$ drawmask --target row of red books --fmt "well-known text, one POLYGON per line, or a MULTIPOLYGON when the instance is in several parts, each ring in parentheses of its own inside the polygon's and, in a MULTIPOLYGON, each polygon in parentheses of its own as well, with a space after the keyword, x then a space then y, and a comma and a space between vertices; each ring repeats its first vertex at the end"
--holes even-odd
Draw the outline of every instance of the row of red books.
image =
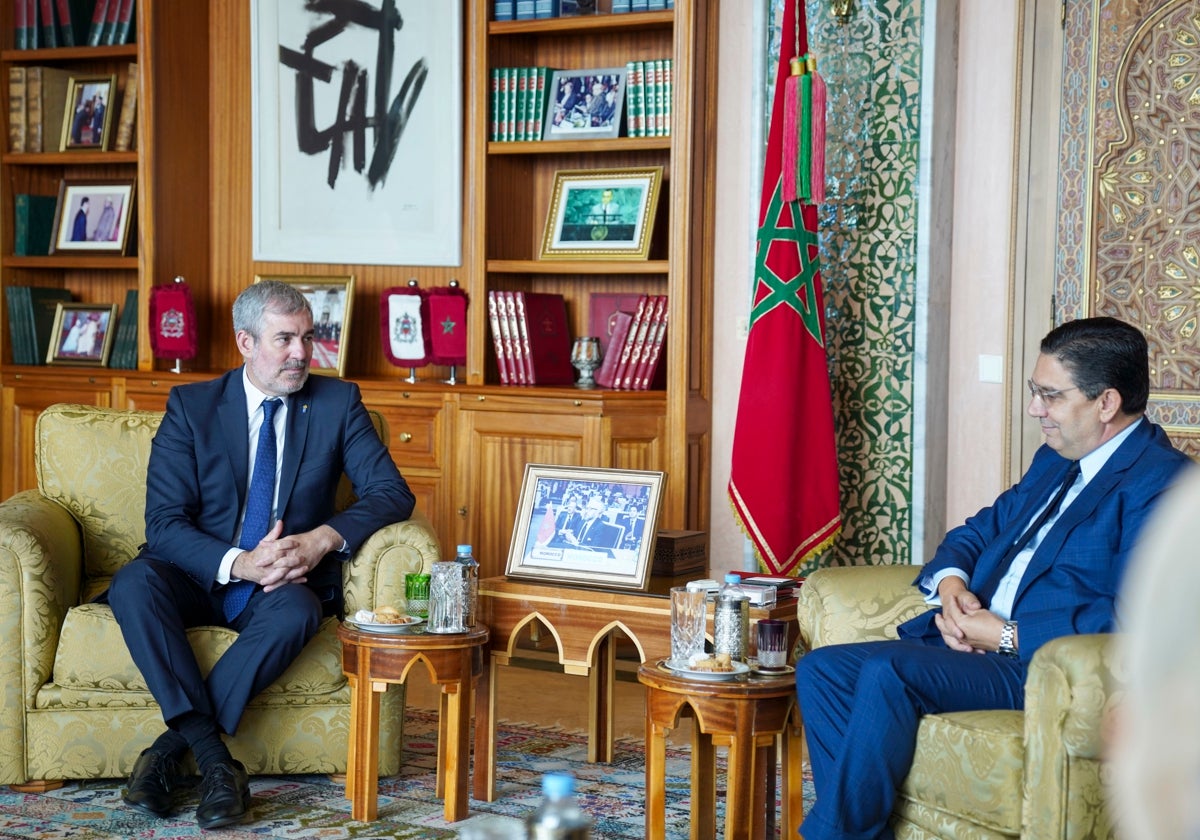
POLYGON ((596 382, 600 387, 620 390, 643 390, 665 388, 665 368, 661 362, 667 327, 668 300, 666 295, 640 295, 633 312, 619 311, 613 313, 610 337, 600 366, 595 375, 596 382))
POLYGON ((124 44, 132 41, 134 0, 11 0, 14 4, 14 45, 16 49, 33 49, 90 45, 94 46, 124 44))
POLYGON ((575 380, 574 369, 570 361, 571 343, 564 298, 560 294, 489 290, 487 298, 489 320, 501 383, 519 385, 573 385, 575 380))

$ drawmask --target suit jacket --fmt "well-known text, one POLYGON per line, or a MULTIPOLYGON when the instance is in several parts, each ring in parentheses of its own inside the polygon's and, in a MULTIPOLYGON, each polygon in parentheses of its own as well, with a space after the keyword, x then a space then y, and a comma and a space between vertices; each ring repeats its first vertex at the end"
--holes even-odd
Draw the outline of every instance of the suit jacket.
MULTIPOLYGON (((1190 459, 1172 447, 1165 431, 1143 419, 1060 516, 1035 551, 1016 591, 1011 618, 1019 623, 1020 656, 1026 662, 1041 645, 1054 638, 1070 634, 1111 632, 1115 629, 1117 597, 1129 555, 1153 506, 1190 459)), ((918 584, 947 568, 959 568, 971 576, 970 588, 975 594, 1031 520, 1038 506, 1061 484, 1070 462, 1043 444, 1023 478, 988 507, 950 531, 917 579, 918 584)), ((938 608, 899 626, 900 637, 936 641, 942 639, 933 620, 938 608)))
MULTIPOLYGON (((143 554, 181 566, 199 583, 214 592, 220 562, 234 542, 248 486, 249 431, 242 371, 240 367, 212 381, 175 386, 169 393, 166 414, 153 440, 147 474, 146 539, 143 554)), ((278 511, 286 534, 305 532, 326 523, 343 536, 352 554, 372 533, 387 524, 409 518, 416 500, 377 434, 354 383, 311 375, 302 389, 288 398, 287 426, 278 493, 278 511), (350 478, 358 500, 343 512, 335 513, 336 489, 343 472, 350 478)), ((341 605, 341 554, 330 554, 309 573, 308 584, 326 601, 341 605)))

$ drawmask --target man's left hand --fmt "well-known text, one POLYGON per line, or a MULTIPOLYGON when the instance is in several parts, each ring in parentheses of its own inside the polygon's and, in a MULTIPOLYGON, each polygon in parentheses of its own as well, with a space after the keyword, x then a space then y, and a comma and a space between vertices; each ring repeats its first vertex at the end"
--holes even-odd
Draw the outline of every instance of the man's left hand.
POLYGON ((264 591, 271 591, 289 583, 304 583, 307 579, 307 575, 320 561, 329 552, 339 549, 345 540, 333 529, 325 524, 311 531, 288 536, 293 546, 276 556, 261 581, 264 591))

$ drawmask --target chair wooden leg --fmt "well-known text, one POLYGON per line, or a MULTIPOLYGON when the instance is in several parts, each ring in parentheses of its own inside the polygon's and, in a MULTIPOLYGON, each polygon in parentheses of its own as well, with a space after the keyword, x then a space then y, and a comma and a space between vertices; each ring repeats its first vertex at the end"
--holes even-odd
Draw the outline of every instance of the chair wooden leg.
POLYGON ((65 783, 63 780, 35 780, 20 784, 13 784, 9 785, 10 789, 16 792, 30 794, 39 794, 62 788, 65 783))

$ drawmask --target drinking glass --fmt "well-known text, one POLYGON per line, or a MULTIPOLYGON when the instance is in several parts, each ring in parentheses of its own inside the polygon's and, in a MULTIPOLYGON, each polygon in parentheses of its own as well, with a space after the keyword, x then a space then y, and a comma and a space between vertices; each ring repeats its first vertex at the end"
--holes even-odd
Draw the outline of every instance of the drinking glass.
POLYGON ((406 610, 410 615, 421 618, 428 618, 430 584, 431 576, 427 574, 415 573, 407 573, 405 577, 405 588, 406 610))
POLYGON ((428 633, 458 633, 467 631, 464 622, 466 609, 464 580, 465 566, 453 561, 441 561, 433 564, 430 586, 429 615, 426 627, 428 633))
POLYGON ((670 588, 671 612, 671 662, 678 667, 687 667, 690 658, 704 652, 707 605, 707 593, 703 590, 690 590, 684 586, 670 588))
POLYGON ((761 619, 756 624, 757 658, 759 668, 763 670, 782 670, 786 667, 788 654, 787 645, 787 623, 778 619, 761 619))

